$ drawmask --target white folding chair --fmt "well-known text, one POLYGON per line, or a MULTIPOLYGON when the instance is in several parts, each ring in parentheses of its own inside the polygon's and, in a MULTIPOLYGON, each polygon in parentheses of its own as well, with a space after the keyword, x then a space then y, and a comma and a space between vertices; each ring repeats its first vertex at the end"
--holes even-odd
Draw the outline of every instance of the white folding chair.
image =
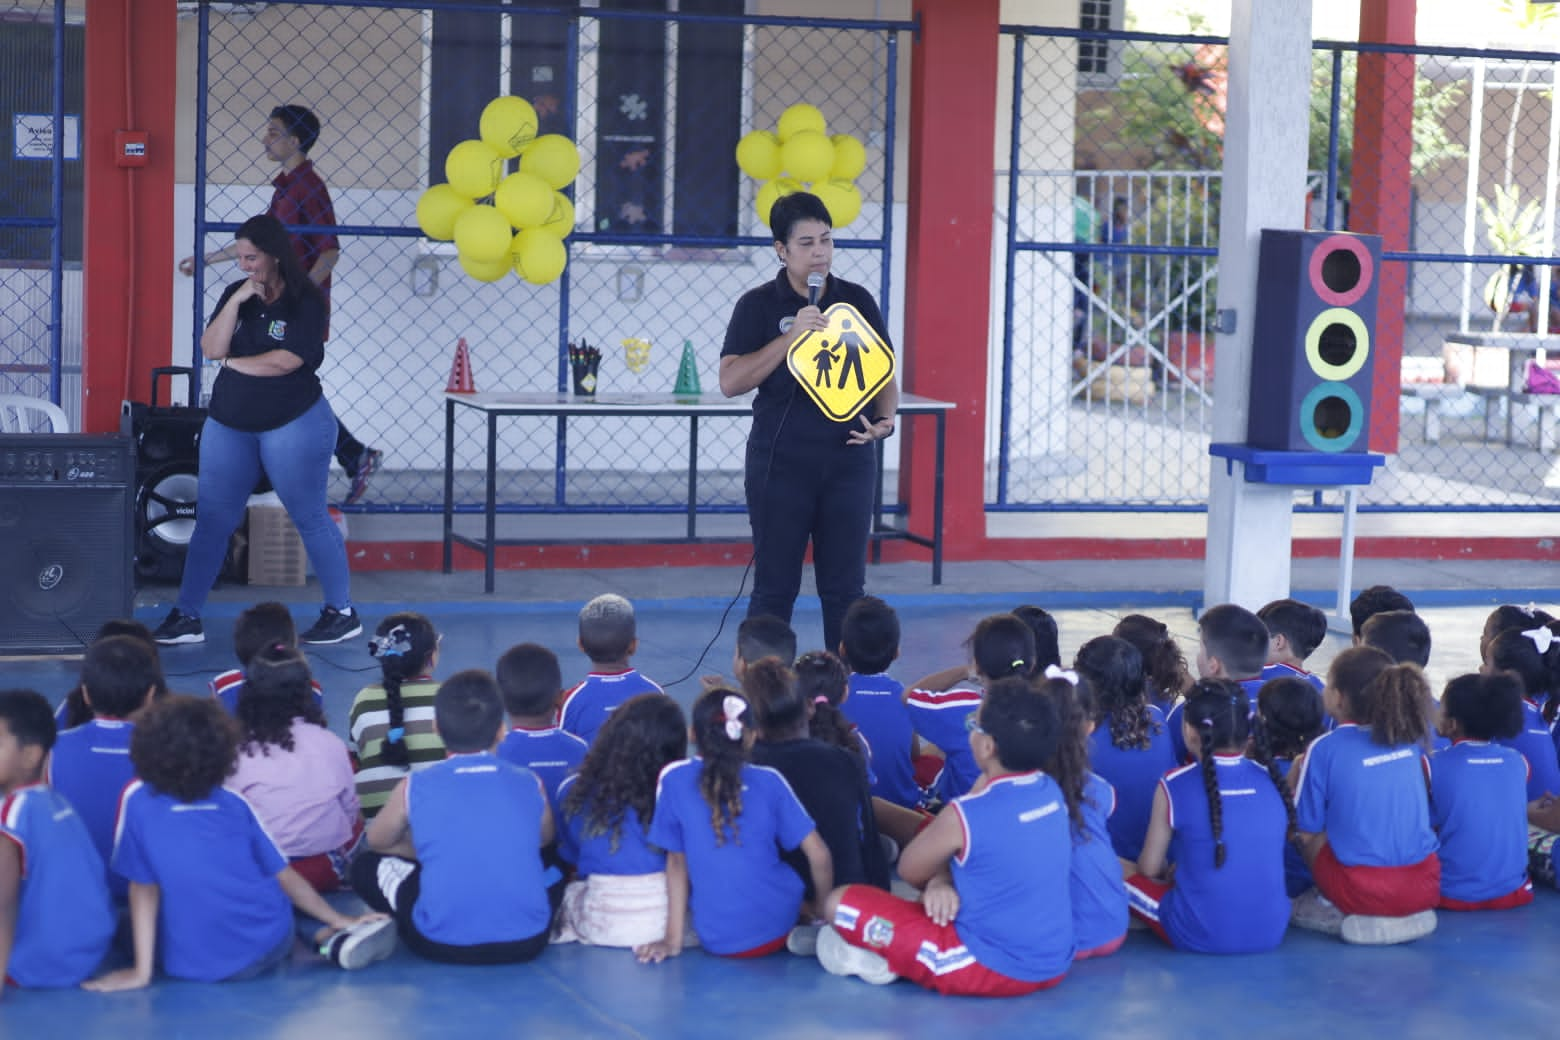
POLYGON ((62 408, 48 401, 15 394, 0 394, 0 434, 7 434, 44 432, 71 433, 69 420, 62 408))

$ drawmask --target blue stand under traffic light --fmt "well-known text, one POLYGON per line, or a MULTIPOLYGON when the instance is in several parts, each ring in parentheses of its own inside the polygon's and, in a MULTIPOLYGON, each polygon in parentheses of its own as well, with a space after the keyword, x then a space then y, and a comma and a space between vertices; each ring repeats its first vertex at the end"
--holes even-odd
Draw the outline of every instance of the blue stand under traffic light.
POLYGON ((1247 483, 1318 489, 1344 487, 1343 525, 1340 537, 1340 569, 1336 610, 1329 618, 1329 628, 1352 632, 1352 623, 1348 611, 1351 594, 1358 487, 1372 483, 1374 471, 1385 463, 1385 454, 1369 452, 1283 451, 1259 448, 1243 443, 1212 443, 1209 449, 1210 455, 1225 460, 1227 473, 1233 474, 1236 462, 1241 464, 1241 478, 1247 483))

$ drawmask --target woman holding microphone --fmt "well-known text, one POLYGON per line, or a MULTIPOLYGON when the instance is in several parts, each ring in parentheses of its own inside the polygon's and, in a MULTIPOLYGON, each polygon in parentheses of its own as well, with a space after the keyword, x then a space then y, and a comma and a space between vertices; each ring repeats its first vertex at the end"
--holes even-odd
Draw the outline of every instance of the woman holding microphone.
POLYGON ((773 615, 789 622, 800 587, 803 560, 810 540, 827 649, 839 647, 842 621, 848 606, 863 594, 866 554, 875 486, 875 455, 870 443, 894 434, 899 391, 892 379, 847 422, 835 422, 818 407, 785 365, 787 352, 799 337, 828 327, 822 311, 839 302, 853 306, 886 344, 889 340, 879 308, 867 289, 830 274, 833 256, 832 218, 818 196, 802 191, 781 197, 771 208, 770 224, 781 269, 773 281, 745 293, 736 305, 726 333, 719 371, 721 392, 730 398, 758 389, 746 454, 745 489, 754 546, 754 586, 747 615, 773 615))
POLYGON ((237 527, 262 471, 268 476, 299 533, 322 587, 325 604, 318 621, 299 638, 306 643, 336 643, 362 633, 361 621, 350 600, 348 567, 343 540, 327 509, 326 486, 337 426, 316 373, 323 359, 325 304, 321 292, 302 268, 284 226, 270 215, 249 218, 235 233, 237 261, 246 278, 227 286, 200 341, 204 357, 221 362, 200 439, 198 508, 176 605, 153 635, 161 645, 204 642, 201 612, 224 561, 230 536, 237 527))

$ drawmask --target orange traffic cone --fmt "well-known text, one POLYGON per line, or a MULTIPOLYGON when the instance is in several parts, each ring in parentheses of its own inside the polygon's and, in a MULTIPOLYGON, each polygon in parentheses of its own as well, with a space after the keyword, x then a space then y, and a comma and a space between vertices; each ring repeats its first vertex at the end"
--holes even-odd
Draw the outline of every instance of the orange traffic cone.
POLYGON ((475 392, 472 370, 467 343, 464 337, 458 340, 446 391, 456 393, 471 393, 475 392))

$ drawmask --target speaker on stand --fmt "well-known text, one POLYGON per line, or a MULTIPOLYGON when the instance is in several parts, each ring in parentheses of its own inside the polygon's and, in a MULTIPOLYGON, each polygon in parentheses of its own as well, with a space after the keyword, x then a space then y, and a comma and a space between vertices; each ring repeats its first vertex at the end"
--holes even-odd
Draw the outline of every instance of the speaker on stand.
POLYGON ((0 597, 0 653, 67 653, 83 650, 106 620, 129 617, 133 611, 131 490, 136 476, 129 438, 78 434, 10 434, 0 437, 0 597))

